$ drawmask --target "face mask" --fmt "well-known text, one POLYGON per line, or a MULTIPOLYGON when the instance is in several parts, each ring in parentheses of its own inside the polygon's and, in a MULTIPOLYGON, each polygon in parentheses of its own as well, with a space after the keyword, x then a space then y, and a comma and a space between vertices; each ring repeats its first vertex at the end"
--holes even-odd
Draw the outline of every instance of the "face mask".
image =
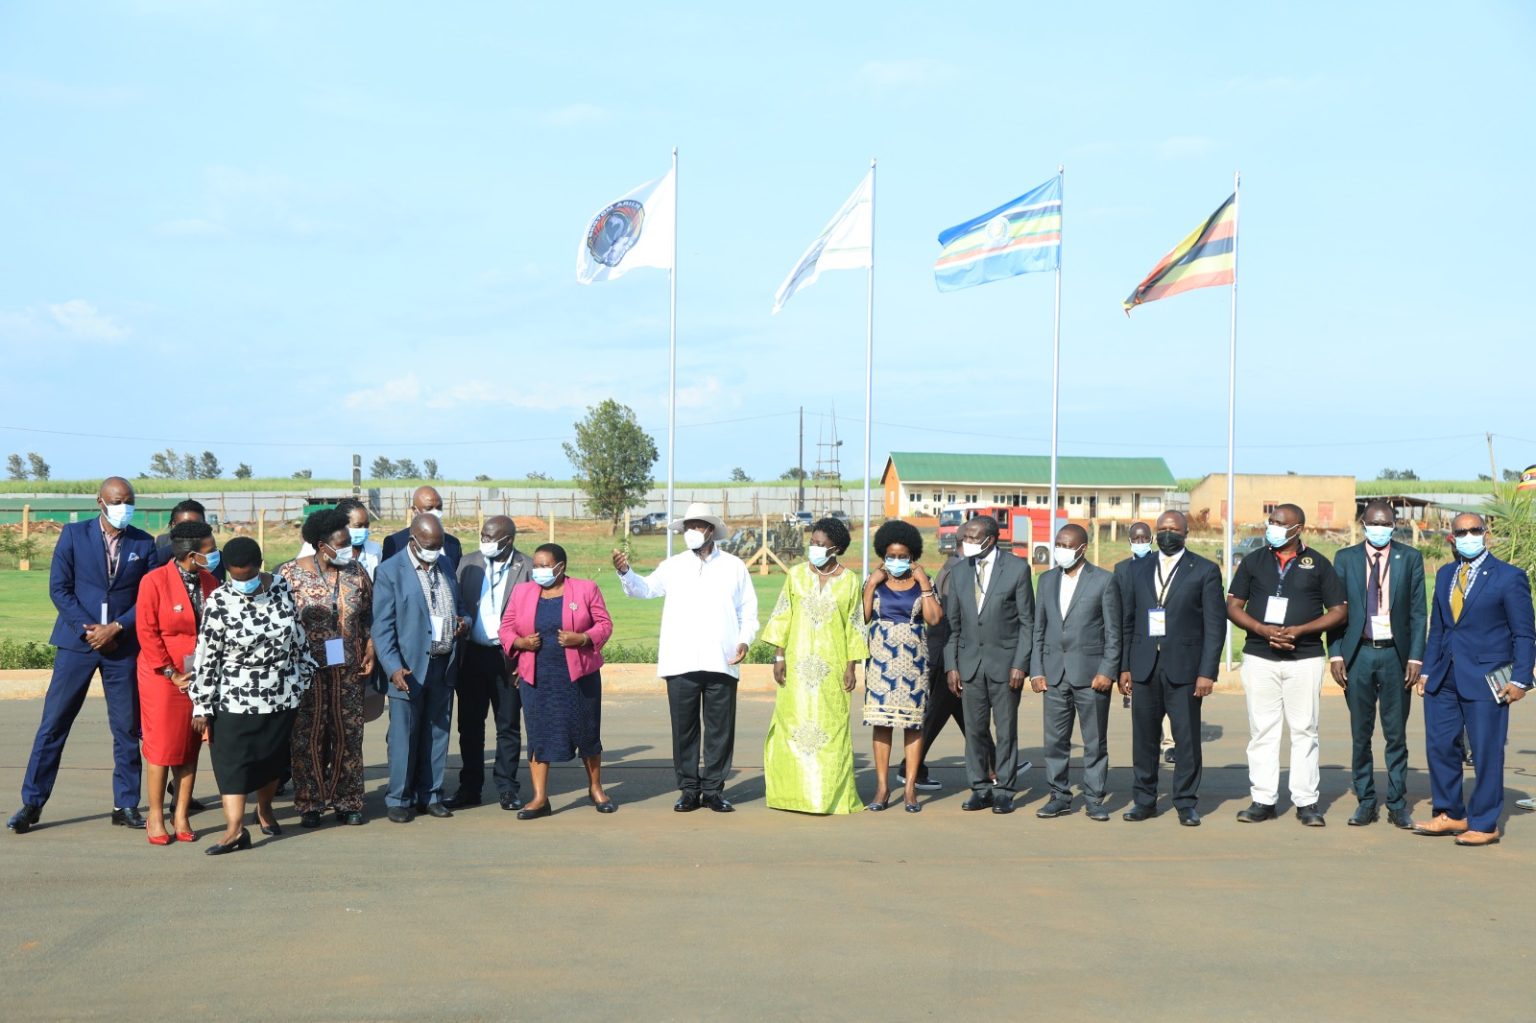
POLYGON ((707 540, 706 534, 703 531, 695 529, 689 529, 684 531, 683 536, 684 542, 689 550, 696 551, 703 547, 707 540))
POLYGON ((968 558, 974 558, 980 556, 983 552, 983 544, 965 541, 961 545, 962 556, 968 558))
POLYGON ((442 548, 432 550, 426 549, 417 544, 415 547, 416 556, 424 565, 430 565, 436 562, 442 556, 442 548))
POLYGON ((500 556, 502 552, 502 546, 500 542, 490 542, 482 541, 479 548, 480 552, 485 559, 490 560, 494 560, 500 556))
POLYGON ((1365 539, 1373 546, 1379 548, 1385 547, 1392 539, 1393 527, 1382 525, 1366 525, 1364 529, 1365 539))
POLYGON ((354 559, 354 553, 352 547, 348 546, 338 550, 333 550, 330 556, 330 560, 333 565, 339 567, 343 567, 352 564, 354 559))
POLYGON ((261 586, 260 574, 259 572, 249 580, 242 582, 231 578, 227 582, 238 592, 245 595, 253 595, 261 586))
POLYGON ((352 547, 363 547, 369 536, 369 527, 349 527, 348 531, 352 547))
POLYGON ((441 508, 437 508, 435 509, 429 509, 421 513, 424 514, 429 514, 434 516, 441 522, 443 515, 441 508))
POLYGON ((1265 538, 1268 545, 1273 548, 1283 547, 1290 539, 1288 527, 1271 523, 1266 527, 1265 538))
POLYGON ((911 571, 912 561, 908 558, 889 557, 884 560, 884 566, 887 573, 893 576, 903 576, 911 571))
POLYGON ((1056 566, 1066 569, 1076 564, 1081 553, 1082 548, 1069 548, 1057 546, 1054 550, 1054 558, 1056 566))
POLYGON ((1171 556, 1183 549, 1185 545, 1185 536, 1173 530, 1162 530, 1157 533, 1156 540, 1158 548, 1163 554, 1171 556))
POLYGON ((1455 538, 1454 543, 1457 553, 1466 560, 1472 560, 1483 554, 1485 547, 1485 537, 1469 535, 1455 538))
POLYGON ((1150 542, 1131 542, 1130 547, 1133 557, 1140 559, 1149 553, 1152 546, 1150 542))
POLYGON ((813 545, 808 547, 808 559, 813 566, 817 568, 823 567, 830 559, 830 548, 822 546, 817 546, 813 545))
POLYGON ((121 504, 104 504, 104 513, 109 524, 116 529, 124 529, 130 524, 134 516, 135 506, 129 502, 121 504))
POLYGON ((217 549, 205 555, 199 555, 206 560, 197 566, 211 572, 215 571, 219 566, 221 562, 221 554, 217 549))
POLYGON ((548 588, 555 583, 557 576, 556 571, 552 568, 548 568, 534 567, 530 573, 530 579, 542 588, 548 588))

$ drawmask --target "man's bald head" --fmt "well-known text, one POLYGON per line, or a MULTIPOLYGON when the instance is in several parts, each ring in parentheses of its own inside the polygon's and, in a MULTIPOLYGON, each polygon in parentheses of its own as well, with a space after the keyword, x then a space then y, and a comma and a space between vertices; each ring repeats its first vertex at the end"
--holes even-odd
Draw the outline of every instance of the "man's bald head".
POLYGON ((1453 519, 1452 526, 1453 533, 1463 530, 1477 528, 1482 528, 1486 530, 1486 520, 1481 514, 1468 512, 1459 514, 1453 519))
POLYGON ((441 497, 437 489, 431 486, 425 485, 417 488, 413 493, 412 507, 415 512, 420 513, 442 510, 443 504, 441 497))
POLYGON ((428 514, 418 514, 412 521, 410 528, 411 537, 422 548, 429 550, 441 549, 444 541, 444 531, 441 523, 436 516, 428 514))
POLYGON ((1188 529, 1187 517, 1181 511, 1171 510, 1163 513, 1157 520, 1157 531, 1172 530, 1187 535, 1188 529))
POLYGON ((1086 530, 1080 525, 1069 523, 1058 530, 1055 540, 1057 546, 1069 547, 1075 549, 1085 546, 1088 538, 1086 530))
POLYGON ((504 515, 496 515, 486 519, 481 531, 481 540, 488 542, 499 542, 505 539, 515 539, 516 533, 516 526, 514 520, 504 515))
POLYGON ((120 504, 133 503, 135 496, 134 490, 130 482, 123 477, 113 476, 105 479, 99 488, 98 497, 105 504, 120 504))

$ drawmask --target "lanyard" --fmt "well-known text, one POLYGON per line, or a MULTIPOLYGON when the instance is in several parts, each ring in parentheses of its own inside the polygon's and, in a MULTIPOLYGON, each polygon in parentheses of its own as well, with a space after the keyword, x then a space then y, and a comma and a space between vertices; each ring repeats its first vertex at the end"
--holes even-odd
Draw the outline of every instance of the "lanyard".
POLYGON ((438 570, 435 564, 430 566, 422 566, 419 570, 425 572, 426 582, 426 589, 431 613, 435 615, 438 613, 438 606, 439 602, 438 595, 437 578, 436 574, 438 570))
POLYGON ((1160 561, 1156 567, 1156 577, 1158 590, 1157 595, 1157 607, 1161 608, 1165 606, 1166 597, 1173 581, 1182 566, 1182 559, 1175 563, 1165 582, 1162 573, 1162 565, 1160 561))
POLYGON ((1298 550, 1294 556, 1282 566, 1277 566, 1278 574, 1278 579, 1274 596, 1278 597, 1282 596, 1283 587, 1286 578, 1290 571, 1301 558, 1304 548, 1298 550))

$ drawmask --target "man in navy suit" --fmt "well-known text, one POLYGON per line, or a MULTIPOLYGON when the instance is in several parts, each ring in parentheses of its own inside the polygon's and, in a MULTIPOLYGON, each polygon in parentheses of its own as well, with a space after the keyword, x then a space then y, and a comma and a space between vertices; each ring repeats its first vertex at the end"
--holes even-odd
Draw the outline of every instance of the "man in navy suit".
POLYGON ((436 517, 426 513, 415 517, 403 555, 382 561, 375 573, 372 636, 382 674, 390 681, 388 739, 389 784, 386 800, 389 820, 398 823, 410 822, 419 811, 441 819, 454 816, 442 801, 456 671, 453 647, 470 629, 454 570, 446 564, 444 533, 436 517))
MULTIPOLYGON (((433 486, 422 486, 413 491, 411 519, 421 515, 433 515, 441 524, 443 504, 440 494, 433 486)), ((412 531, 410 527, 386 536, 382 545, 381 560, 387 560, 396 554, 407 549, 412 538, 412 531)), ((443 556, 451 573, 456 573, 462 558, 462 546, 459 540, 443 529, 443 556)))
POLYGON ((113 476, 103 482, 96 497, 100 515, 88 521, 65 525, 53 554, 50 573, 50 595, 59 614, 49 642, 56 647, 54 668, 21 791, 22 807, 7 821, 7 828, 20 835, 36 824, 54 786, 68 734, 85 701, 92 677, 101 673, 114 749, 112 824, 138 828, 146 827, 138 808, 141 781, 136 666, 139 649, 136 633, 136 601, 141 578, 160 563, 153 537, 132 526, 134 491, 128 480, 113 476))
POLYGON ((1426 747, 1433 803, 1433 819, 1415 824, 1416 833, 1439 836, 1455 834, 1458 845, 1483 846, 1498 842, 1503 800, 1503 767, 1510 704, 1522 698, 1531 686, 1536 663, 1536 631, 1529 578, 1525 572, 1487 553, 1487 525, 1480 515, 1465 512, 1452 521, 1452 537, 1457 559, 1438 570, 1423 669, 1416 688, 1425 699, 1426 747), (1462 760, 1454 747, 1464 727, 1476 767, 1471 803, 1464 802, 1462 760))

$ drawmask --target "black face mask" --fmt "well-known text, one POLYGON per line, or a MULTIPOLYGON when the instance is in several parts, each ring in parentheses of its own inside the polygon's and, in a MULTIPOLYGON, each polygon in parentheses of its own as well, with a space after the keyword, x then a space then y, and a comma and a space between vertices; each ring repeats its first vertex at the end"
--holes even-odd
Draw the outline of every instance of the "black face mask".
POLYGON ((1169 530, 1161 530, 1156 535, 1156 542, 1159 549, 1163 554, 1171 556, 1184 548, 1185 544, 1185 536, 1175 531, 1169 530))

